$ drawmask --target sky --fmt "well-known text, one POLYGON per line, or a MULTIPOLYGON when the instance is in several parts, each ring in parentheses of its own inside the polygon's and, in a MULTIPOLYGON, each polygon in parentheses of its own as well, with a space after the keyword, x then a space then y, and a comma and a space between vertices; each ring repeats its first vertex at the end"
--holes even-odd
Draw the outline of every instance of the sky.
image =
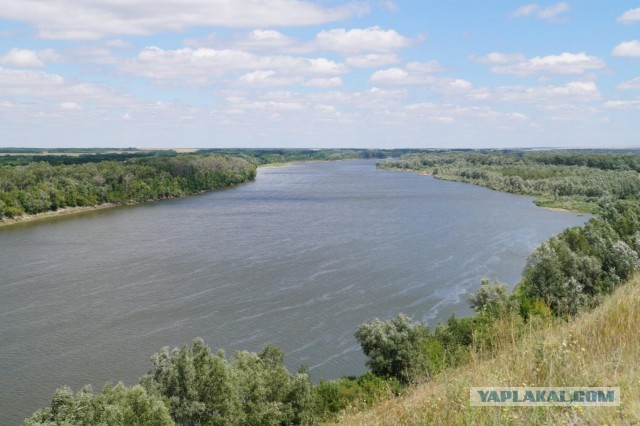
POLYGON ((640 1, 585 0, 528 2, 507 0, 372 0, 366 1, 235 0, 3 0, 0 9, 0 147, 97 147, 196 148, 204 147, 413 148, 640 147, 640 1))

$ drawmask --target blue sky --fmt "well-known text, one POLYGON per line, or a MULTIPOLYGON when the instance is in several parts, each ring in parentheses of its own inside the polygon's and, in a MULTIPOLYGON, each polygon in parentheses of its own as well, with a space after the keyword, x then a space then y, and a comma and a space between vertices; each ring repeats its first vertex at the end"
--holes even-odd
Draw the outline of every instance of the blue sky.
POLYGON ((381 148, 416 147, 640 147, 640 2, 594 0, 532 3, 506 0, 462 1, 432 1, 372 0, 368 1, 226 0, 3 0, 0 10, 0 146, 71 147, 358 147, 381 148))

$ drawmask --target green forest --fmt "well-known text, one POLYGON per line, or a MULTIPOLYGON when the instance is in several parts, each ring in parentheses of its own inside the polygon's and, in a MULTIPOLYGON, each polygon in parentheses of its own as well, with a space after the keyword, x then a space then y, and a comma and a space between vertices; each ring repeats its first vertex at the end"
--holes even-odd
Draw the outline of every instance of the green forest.
POLYGON ((141 151, 134 148, 118 149, 72 149, 2 148, 0 152, 0 224, 3 219, 18 218, 24 214, 32 215, 72 207, 96 206, 107 203, 119 205, 136 203, 184 196, 244 182, 255 178, 257 166, 295 161, 330 161, 352 159, 382 159, 418 151, 414 150, 376 150, 354 149, 317 150, 307 149, 214 149, 200 150, 192 154, 179 154, 173 150, 141 151))
MULTIPOLYGON (((71 207, 94 206, 106 203, 125 204, 177 197, 240 183, 255 178, 256 165, 244 159, 223 155, 148 156, 117 161, 113 160, 67 164, 52 164, 46 161, 32 161, 22 165, 0 165, 0 219, 18 217, 24 214, 36 214, 71 207)), ((61 157, 54 157, 55 162, 61 157)), ((79 157, 69 157, 73 160, 79 157)))
MULTIPOLYGON (((107 385, 98 393, 87 387, 76 392, 64 386, 54 393, 50 406, 40 409, 25 421, 25 425, 92 424, 267 425, 310 424, 336 420, 344 409, 361 409, 391 396, 401 394, 413 384, 426 382, 437 375, 470 362, 471 357, 492 357, 498 349, 495 345, 506 332, 512 340, 526 330, 541 329, 546 324, 565 321, 598 305, 617 288, 625 284, 640 268, 640 215, 638 170, 639 157, 632 153, 556 152, 466 152, 409 153, 398 160, 385 161, 379 167, 428 173, 438 177, 478 184, 504 191, 534 195, 539 202, 598 213, 585 226, 570 228, 544 242, 529 257, 520 281, 511 292, 505 284, 483 279, 477 291, 469 295, 468 302, 476 315, 463 318, 451 317, 431 327, 402 315, 386 320, 376 319, 353 330, 367 360, 368 372, 360 376, 321 381, 314 386, 304 365, 293 374, 284 367, 284 352, 269 344, 260 353, 238 352, 229 358, 223 351, 213 352, 200 338, 180 348, 165 348, 152 356, 149 372, 135 386, 107 385)), ((254 176, 256 162, 216 153, 199 156, 141 159, 132 160, 132 167, 161 171, 184 180, 189 191, 200 191, 218 175, 208 172, 213 164, 224 163, 230 180, 215 183, 231 184, 254 176)), ((87 164, 73 167, 87 168, 86 176, 95 177, 100 164, 87 164)), ((119 193, 128 193, 122 181, 113 178, 119 193)), ((48 170, 54 166, 39 163, 32 167, 48 170)), ((114 167, 113 162, 105 162, 104 168, 114 167)))
POLYGON ((628 200, 637 200, 640 195, 640 155, 632 151, 500 151, 489 150, 485 151, 436 151, 429 153, 414 153, 406 154, 397 159, 381 162, 378 167, 394 170, 410 170, 430 175, 442 179, 476 184, 500 191, 535 196, 537 205, 593 213, 598 213, 601 204, 621 199, 628 200))

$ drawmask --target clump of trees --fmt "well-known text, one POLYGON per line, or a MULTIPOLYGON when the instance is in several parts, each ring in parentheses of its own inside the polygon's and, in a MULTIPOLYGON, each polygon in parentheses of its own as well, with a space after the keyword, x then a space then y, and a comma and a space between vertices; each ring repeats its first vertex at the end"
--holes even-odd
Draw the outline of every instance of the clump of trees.
POLYGON ((186 155, 173 157, 161 156, 144 157, 123 161, 104 161, 92 163, 53 165, 46 162, 33 162, 23 166, 0 166, 0 219, 17 217, 23 214, 36 214, 68 207, 93 206, 105 203, 123 204, 178 197, 240 183, 255 178, 256 165, 244 159, 225 155, 186 155))
POLYGON ((138 385, 129 388, 120 383, 113 387, 106 385, 99 394, 94 393, 91 387, 87 386, 75 394, 66 386, 55 391, 50 406, 37 411, 24 422, 25 426, 90 425, 144 426, 151 425, 165 426, 174 425, 168 409, 162 400, 158 397, 149 395, 142 386, 138 385))
POLYGON ((591 220, 582 228, 576 227, 568 229, 546 241, 530 256, 524 271, 522 280, 516 291, 520 296, 523 313, 525 317, 536 301, 542 301, 556 314, 560 316, 574 315, 582 309, 594 306, 605 296, 613 291, 616 287, 629 279, 640 266, 640 209, 637 203, 618 201, 602 208, 602 215, 591 220))
POLYGON ((237 352, 232 359, 227 359, 222 351, 215 353, 198 337, 191 344, 170 351, 166 347, 151 357, 153 366, 149 373, 141 378, 139 385, 128 388, 121 383, 112 388, 106 385, 100 394, 94 394, 89 386, 74 395, 68 387, 60 388, 55 392, 50 406, 39 410, 24 423, 29 426, 70 424, 85 425, 105 424, 114 425, 271 425, 310 424, 313 420, 315 406, 308 374, 302 368, 297 374, 290 374, 283 364, 284 354, 279 348, 268 344, 260 353, 237 352))
POLYGON ((406 315, 401 314, 387 321, 376 319, 370 323, 362 325, 356 332, 355 336, 361 346, 364 353, 368 358, 367 365, 373 374, 384 378, 398 380, 402 385, 424 380, 446 368, 458 365, 467 359, 469 346, 473 341, 474 318, 458 318, 451 316, 446 323, 439 323, 432 332, 425 324, 420 322, 414 323, 406 315))

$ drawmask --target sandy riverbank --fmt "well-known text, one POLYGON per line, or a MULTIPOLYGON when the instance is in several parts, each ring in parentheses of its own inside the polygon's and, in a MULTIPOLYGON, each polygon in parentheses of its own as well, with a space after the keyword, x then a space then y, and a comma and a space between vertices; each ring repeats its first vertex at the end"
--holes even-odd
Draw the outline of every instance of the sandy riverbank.
POLYGON ((95 206, 88 206, 64 208, 53 211, 45 212, 37 214, 25 214, 15 218, 7 218, 0 221, 0 227, 13 225, 22 223, 26 223, 45 219, 77 214, 99 210, 121 206, 121 204, 109 203, 106 203, 95 206))

